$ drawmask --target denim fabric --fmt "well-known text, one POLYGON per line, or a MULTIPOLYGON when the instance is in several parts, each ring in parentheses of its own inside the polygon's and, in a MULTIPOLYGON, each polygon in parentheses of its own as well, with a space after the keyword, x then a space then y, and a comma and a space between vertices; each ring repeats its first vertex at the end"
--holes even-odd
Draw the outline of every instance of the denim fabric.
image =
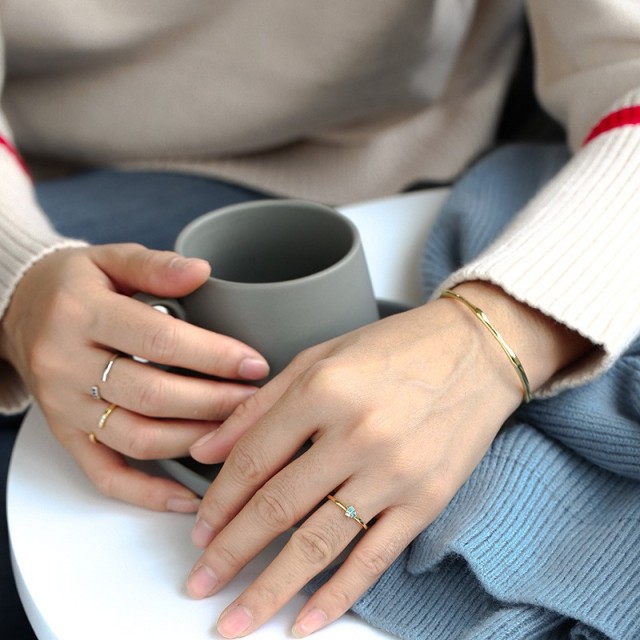
POLYGON ((65 235, 84 239, 94 244, 121 242, 138 242, 155 249, 171 249, 178 233, 185 225, 196 217, 211 210, 235 203, 268 197, 256 191, 218 180, 182 174, 156 172, 96 170, 79 173, 63 179, 43 181, 37 185, 38 199, 57 229, 65 235))

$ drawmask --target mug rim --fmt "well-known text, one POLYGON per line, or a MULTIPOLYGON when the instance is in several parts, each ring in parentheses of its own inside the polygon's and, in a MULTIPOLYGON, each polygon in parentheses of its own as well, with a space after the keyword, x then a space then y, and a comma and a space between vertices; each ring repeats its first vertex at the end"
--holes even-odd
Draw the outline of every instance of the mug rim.
POLYGON ((343 263, 351 259, 353 255, 361 250, 362 243, 359 231, 354 223, 346 216, 329 205, 323 203, 301 199, 277 198, 267 198, 263 199, 247 201, 221 207, 202 214, 192 220, 179 232, 174 244, 174 250, 180 255, 186 257, 201 257, 185 255, 182 247, 193 230, 213 218, 230 214, 236 210, 245 210, 252 207, 277 206, 300 206, 313 208, 322 211, 343 223, 351 232, 352 242, 348 251, 337 261, 325 268, 310 274, 285 280, 278 280, 266 282, 245 282, 220 278, 214 275, 209 276, 207 282, 213 281, 222 286, 249 288, 259 286, 260 288, 293 286, 303 280, 308 281, 323 277, 332 271, 340 268, 343 263))

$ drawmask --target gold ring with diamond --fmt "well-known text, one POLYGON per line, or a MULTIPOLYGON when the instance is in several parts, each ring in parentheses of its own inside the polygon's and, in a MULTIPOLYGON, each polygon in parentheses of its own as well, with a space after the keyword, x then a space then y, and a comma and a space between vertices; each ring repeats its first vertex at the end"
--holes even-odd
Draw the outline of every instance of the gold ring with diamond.
POLYGON ((331 501, 344 511, 344 515, 349 518, 357 522, 364 530, 368 530, 368 525, 359 517, 354 506, 347 506, 336 498, 336 497, 330 494, 326 498, 331 501))

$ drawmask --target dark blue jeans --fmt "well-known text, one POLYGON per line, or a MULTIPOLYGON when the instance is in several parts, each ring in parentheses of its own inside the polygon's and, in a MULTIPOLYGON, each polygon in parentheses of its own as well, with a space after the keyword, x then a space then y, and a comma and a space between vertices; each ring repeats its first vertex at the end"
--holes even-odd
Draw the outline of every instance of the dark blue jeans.
MULTIPOLYGON (((206 212, 229 204, 267 197, 261 193, 216 180, 169 173, 90 171, 59 179, 40 182, 37 186, 37 193, 41 204, 59 231, 65 235, 85 239, 95 244, 119 242, 138 242, 155 249, 171 249, 178 231, 194 218, 206 212)), ((10 456, 22 416, 0 417, 0 504, 2 511, 0 531, 0 637, 12 640, 28 640, 35 637, 22 608, 15 588, 11 566, 6 518, 6 481, 10 456)))

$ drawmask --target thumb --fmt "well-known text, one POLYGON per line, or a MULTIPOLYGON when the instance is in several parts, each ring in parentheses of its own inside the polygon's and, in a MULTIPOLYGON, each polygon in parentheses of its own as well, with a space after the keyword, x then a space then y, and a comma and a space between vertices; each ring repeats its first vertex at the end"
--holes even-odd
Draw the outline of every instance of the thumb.
POLYGON ((185 258, 172 251, 163 251, 151 250, 137 244, 111 244, 93 247, 93 259, 96 264, 109 278, 121 293, 130 294, 140 291, 160 296, 184 296, 201 286, 210 275, 210 264, 205 260, 194 258, 185 258))

